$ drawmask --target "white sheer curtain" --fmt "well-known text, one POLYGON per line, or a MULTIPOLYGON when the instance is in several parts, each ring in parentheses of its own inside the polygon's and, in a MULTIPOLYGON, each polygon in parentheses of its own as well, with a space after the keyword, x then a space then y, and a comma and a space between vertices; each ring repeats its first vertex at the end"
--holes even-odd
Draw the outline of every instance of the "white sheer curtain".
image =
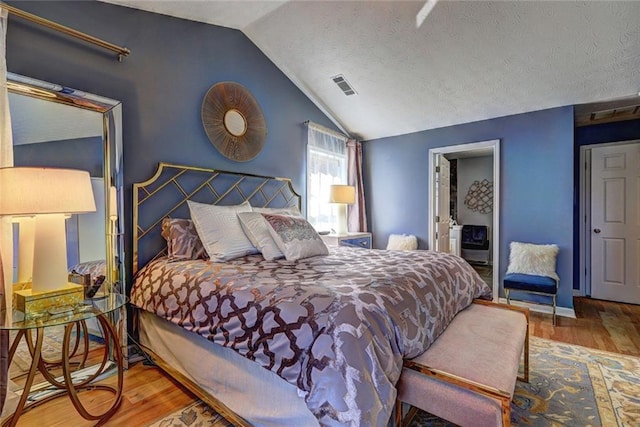
MULTIPOLYGON (((6 9, 0 7, 0 167, 13 166, 13 148, 12 133, 8 101, 6 53, 6 37, 8 17, 8 13, 6 9)), ((12 271, 13 250, 12 239, 12 231, 10 218, 0 217, 0 276, 0 291, 3 295, 0 299, 0 308, 6 308, 6 313, 11 313, 12 271)), ((0 332, 0 411, 10 408, 4 408, 7 394, 8 374, 8 350, 9 340, 8 331, 4 330, 0 332)), ((4 317, 0 317, 0 321, 4 322, 4 317)))
POLYGON ((347 137, 318 125, 308 122, 307 156, 307 219, 318 231, 335 229, 337 222, 337 207, 329 203, 329 192, 331 184, 347 184, 347 137))

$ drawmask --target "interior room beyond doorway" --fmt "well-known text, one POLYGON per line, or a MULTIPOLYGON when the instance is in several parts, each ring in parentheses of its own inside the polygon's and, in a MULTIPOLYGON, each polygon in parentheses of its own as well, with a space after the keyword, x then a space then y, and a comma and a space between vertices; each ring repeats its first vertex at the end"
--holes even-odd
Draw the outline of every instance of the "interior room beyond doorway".
POLYGON ((452 236, 460 236, 452 241, 452 250, 459 254, 472 265, 490 287, 493 282, 492 240, 491 235, 493 228, 493 150, 473 150, 444 154, 450 162, 450 216, 452 220, 452 236))
POLYGON ((449 214, 451 222, 449 252, 459 255, 469 262, 492 289, 496 301, 499 297, 499 231, 500 217, 499 206, 500 184, 500 140, 490 140, 429 149, 429 174, 432 184, 429 188, 430 207, 429 212, 429 236, 430 248, 435 249, 437 236, 434 223, 446 210, 436 205, 440 198, 437 172, 440 159, 444 158, 450 167, 449 184, 449 214))

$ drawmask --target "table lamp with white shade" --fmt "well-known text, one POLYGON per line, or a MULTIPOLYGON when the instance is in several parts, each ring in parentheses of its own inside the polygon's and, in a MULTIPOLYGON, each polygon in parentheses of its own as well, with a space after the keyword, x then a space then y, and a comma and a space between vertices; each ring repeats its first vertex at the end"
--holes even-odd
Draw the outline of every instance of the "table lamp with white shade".
POLYGON ((347 185, 330 185, 330 203, 337 204, 338 210, 338 222, 336 232, 338 234, 347 234, 348 230, 347 225, 347 204, 355 204, 355 187, 347 185))
POLYGON ((9 167, 0 169, 0 215, 8 215, 34 218, 33 266, 31 290, 32 294, 38 294, 56 291, 71 286, 68 282, 65 219, 68 214, 94 212, 96 208, 89 173, 81 170, 34 167, 9 167))

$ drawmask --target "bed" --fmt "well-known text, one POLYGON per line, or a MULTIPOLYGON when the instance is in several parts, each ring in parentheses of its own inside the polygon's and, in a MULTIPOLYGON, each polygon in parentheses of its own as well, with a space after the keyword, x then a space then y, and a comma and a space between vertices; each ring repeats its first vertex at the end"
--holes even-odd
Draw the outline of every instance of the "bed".
MULTIPOLYGON (((491 290, 465 261, 456 256, 428 251, 387 251, 340 247, 327 249, 327 254, 296 259, 272 259, 265 254, 251 254, 224 261, 205 259, 197 248, 189 259, 172 259, 163 230, 168 218, 189 219, 187 204, 193 201, 215 205, 236 206, 248 201, 253 207, 277 209, 300 208, 300 199, 287 179, 238 174, 161 163, 154 177, 134 186, 134 280, 130 300, 137 308, 137 320, 140 343, 154 361, 236 425, 372 425, 387 426, 393 410, 403 359, 417 357, 439 336, 456 314, 477 298, 491 299, 491 290)), ((282 218, 265 214, 267 220, 282 218)))
POLYGON ((106 260, 94 260, 76 264, 69 268, 69 274, 72 275, 87 276, 87 283, 81 283, 87 286, 93 285, 96 291, 103 283, 106 277, 106 260))

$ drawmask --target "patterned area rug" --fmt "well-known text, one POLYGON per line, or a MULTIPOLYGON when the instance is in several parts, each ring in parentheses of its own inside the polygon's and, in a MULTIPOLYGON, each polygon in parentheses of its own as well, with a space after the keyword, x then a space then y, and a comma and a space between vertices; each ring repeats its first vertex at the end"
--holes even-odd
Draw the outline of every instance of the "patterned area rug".
MULTIPOLYGON (((64 326, 54 326, 45 329, 45 333, 43 341, 42 356, 49 360, 58 360, 61 356, 61 350, 64 333, 64 326)), ((16 376, 28 373, 31 363, 31 356, 27 345, 23 337, 17 348, 10 369, 10 378, 15 378, 16 376)), ((102 345, 102 340, 101 338, 90 335, 89 346, 90 350, 102 345)), ((77 331, 74 327, 71 337, 72 346, 74 344, 77 331)), ((81 339, 78 354, 81 354, 83 349, 83 342, 81 339)), ((10 343, 14 341, 15 331, 10 334, 10 343)), ((34 337, 34 345, 35 343, 35 335, 34 337)))
MULTIPOLYGON (((530 356, 531 370, 529 384, 518 382, 512 408, 511 422, 515 426, 640 426, 640 358, 600 351, 533 337, 530 342, 530 356)), ((223 420, 218 414, 201 402, 196 402, 155 423, 150 427, 202 427, 206 426, 225 427, 232 425, 223 420)), ((448 427, 454 424, 420 411, 410 427, 448 427)))
POLYGON ((182 427, 186 426, 191 427, 228 427, 233 426, 202 401, 198 401, 191 404, 185 408, 174 413, 149 426, 150 427, 182 427))

